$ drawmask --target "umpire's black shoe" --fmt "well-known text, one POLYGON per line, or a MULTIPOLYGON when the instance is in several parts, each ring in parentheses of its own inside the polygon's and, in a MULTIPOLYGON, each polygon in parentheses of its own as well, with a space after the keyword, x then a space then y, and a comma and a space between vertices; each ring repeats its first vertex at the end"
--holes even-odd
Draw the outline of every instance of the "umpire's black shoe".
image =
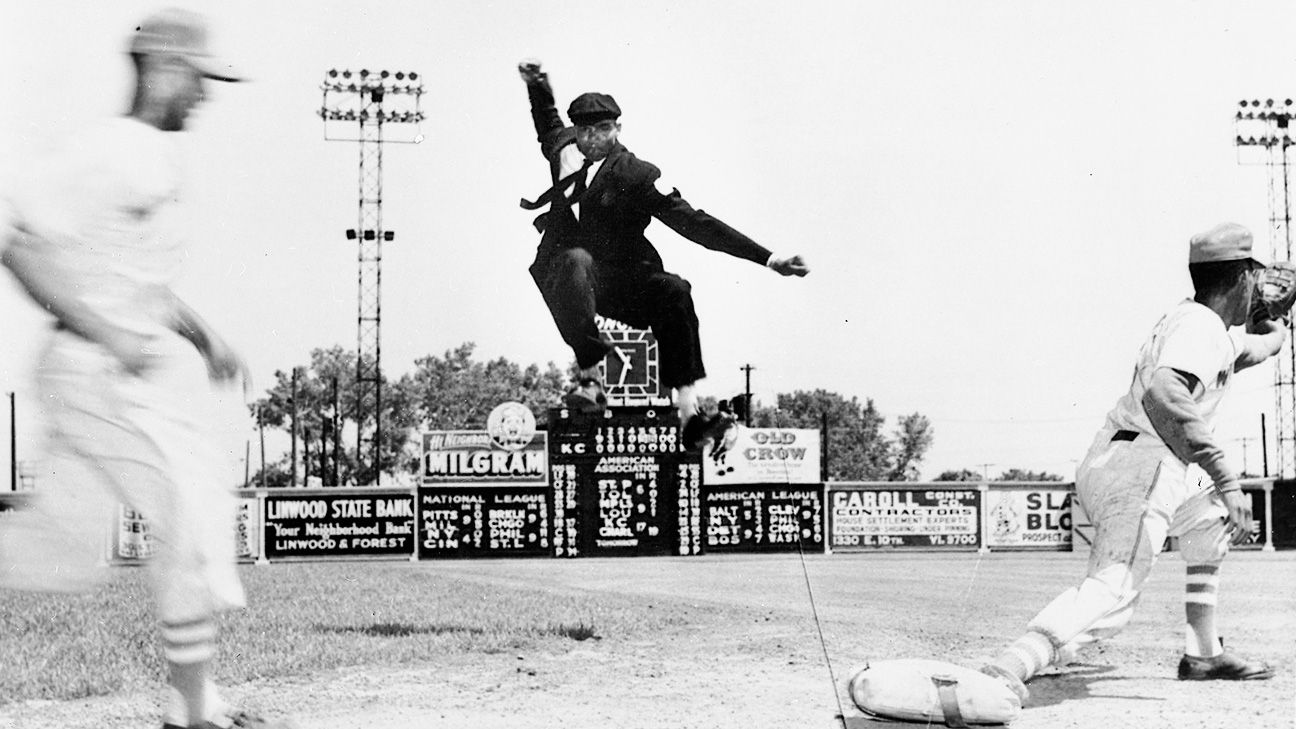
POLYGON ((1211 658, 1194 657, 1185 654, 1181 659, 1178 666, 1178 680, 1262 680, 1274 677, 1273 668, 1262 662, 1252 662, 1226 651, 1211 658))
POLYGON ((575 387, 564 395, 563 402, 566 407, 582 412, 603 412, 607 404, 607 399, 603 385, 598 379, 590 378, 581 378, 575 387))
POLYGON ((737 420, 732 413, 718 412, 711 416, 707 416, 700 413, 692 415, 685 424, 682 435, 682 443, 686 451, 699 451, 709 442, 719 442, 724 436, 727 431, 735 426, 737 420))

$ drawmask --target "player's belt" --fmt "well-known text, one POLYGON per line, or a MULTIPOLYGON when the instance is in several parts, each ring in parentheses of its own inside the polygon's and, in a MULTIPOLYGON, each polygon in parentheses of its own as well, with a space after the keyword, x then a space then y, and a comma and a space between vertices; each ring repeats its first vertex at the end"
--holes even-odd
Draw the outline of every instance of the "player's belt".
POLYGON ((1127 430, 1117 430, 1111 439, 1112 442, 1123 441, 1133 441, 1138 437, 1139 433, 1135 431, 1127 430))

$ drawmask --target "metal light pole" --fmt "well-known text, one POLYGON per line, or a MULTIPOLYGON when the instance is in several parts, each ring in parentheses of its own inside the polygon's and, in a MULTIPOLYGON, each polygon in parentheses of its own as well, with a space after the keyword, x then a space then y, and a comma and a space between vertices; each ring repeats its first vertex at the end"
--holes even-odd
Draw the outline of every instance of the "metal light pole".
MULTIPOLYGON (((1291 135, 1291 124, 1296 115, 1292 99, 1281 100, 1242 100, 1235 115, 1236 139, 1240 162, 1264 163, 1268 169, 1269 233, 1272 261, 1292 261, 1292 250, 1290 199, 1290 166, 1288 150, 1296 142, 1291 135), (1260 160, 1245 160, 1243 152, 1258 151, 1260 160)), ((1296 356, 1290 330, 1289 335, 1274 360, 1276 475, 1281 478, 1296 477, 1296 356)))
POLYGON ((325 139, 331 141, 359 142, 359 196, 358 227, 346 230, 346 238, 358 242, 357 370, 356 375, 357 473, 365 462, 367 440, 373 483, 378 484, 381 467, 380 450, 382 428, 381 359, 381 276, 382 242, 394 240, 394 232, 384 229, 382 218, 382 155, 384 143, 417 143, 423 141, 417 126, 425 119, 419 104, 424 88, 417 72, 359 71, 327 71, 322 87, 323 103, 317 114, 325 121, 325 139), (388 132, 412 128, 414 133, 408 138, 390 137, 388 132), (373 431, 366 433, 365 420, 372 413, 373 431))

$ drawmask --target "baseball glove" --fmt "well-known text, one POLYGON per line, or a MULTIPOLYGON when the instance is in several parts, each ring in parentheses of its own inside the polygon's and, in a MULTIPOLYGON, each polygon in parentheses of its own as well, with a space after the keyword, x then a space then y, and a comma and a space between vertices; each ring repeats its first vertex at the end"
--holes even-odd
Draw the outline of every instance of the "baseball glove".
POLYGON ((1252 321, 1259 321, 1266 318, 1273 320, 1285 319, 1296 301, 1296 266, 1289 262, 1276 262, 1261 271, 1256 280, 1256 294, 1252 309, 1252 321))

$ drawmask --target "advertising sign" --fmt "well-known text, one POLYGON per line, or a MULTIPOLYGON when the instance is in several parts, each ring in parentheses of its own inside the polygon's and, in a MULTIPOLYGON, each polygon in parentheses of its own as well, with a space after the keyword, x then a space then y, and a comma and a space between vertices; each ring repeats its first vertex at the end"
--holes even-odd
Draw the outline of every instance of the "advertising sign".
MULTIPOLYGON (((156 538, 148 521, 143 514, 125 505, 119 505, 112 529, 111 558, 120 561, 135 561, 149 559, 156 551, 156 538)), ((256 526, 258 514, 256 498, 240 495, 234 499, 235 506, 234 519, 231 526, 234 530, 234 549, 236 559, 247 561, 256 559, 258 550, 256 526)))
POLYGON ((29 498, 29 494, 21 492, 10 492, 8 493, 0 493, 0 520, 12 515, 15 511, 26 503, 29 498))
POLYGON ((254 497, 241 497, 236 500, 235 525, 235 549, 236 557, 241 560, 256 560, 259 556, 258 532, 259 512, 257 501, 254 497))
POLYGON ((704 477, 708 485, 722 486, 737 484, 816 484, 821 482, 821 446, 820 433, 817 429, 749 428, 739 425, 728 432, 724 443, 716 445, 708 455, 704 477), (723 448, 723 454, 715 456, 715 448, 723 448))
POLYGON ((824 547, 823 532, 823 487, 819 485, 804 489, 791 488, 781 484, 767 484, 738 488, 705 486, 703 490, 705 535, 704 553, 739 552, 798 551, 822 552, 824 547))
POLYGON ((541 486, 462 485, 419 488, 420 558, 548 556, 551 550, 547 488, 541 486))
POLYGON ((495 407, 488 416, 486 430, 426 431, 422 437, 422 481, 425 485, 440 483, 545 483, 547 471, 547 439, 545 433, 537 433, 535 417, 528 407, 516 402, 505 402, 495 407))
POLYGON ((536 433, 520 448, 505 448, 498 445, 487 431, 462 431, 435 431, 423 433, 422 480, 424 484, 478 482, 485 483, 544 483, 546 471, 547 440, 545 433, 536 433))
POLYGON ((348 490, 344 493, 303 493, 299 490, 295 495, 267 495, 265 499, 264 533, 266 558, 357 556, 411 556, 415 548, 415 524, 414 497, 407 492, 370 493, 376 489, 348 490))
POLYGON ((113 533, 113 557, 117 559, 130 560, 143 560, 151 557, 155 549, 155 541, 148 523, 143 514, 124 505, 119 505, 117 523, 113 533))
POLYGON ((987 541, 990 548, 1039 549, 1067 551, 1071 549, 1073 539, 1072 502, 1073 496, 1069 487, 1028 489, 999 489, 992 485, 988 496, 989 504, 987 541))
POLYGON ((980 548, 980 494, 976 489, 938 488, 893 489, 857 486, 829 486, 829 547, 835 551, 875 548, 974 549, 980 548))

